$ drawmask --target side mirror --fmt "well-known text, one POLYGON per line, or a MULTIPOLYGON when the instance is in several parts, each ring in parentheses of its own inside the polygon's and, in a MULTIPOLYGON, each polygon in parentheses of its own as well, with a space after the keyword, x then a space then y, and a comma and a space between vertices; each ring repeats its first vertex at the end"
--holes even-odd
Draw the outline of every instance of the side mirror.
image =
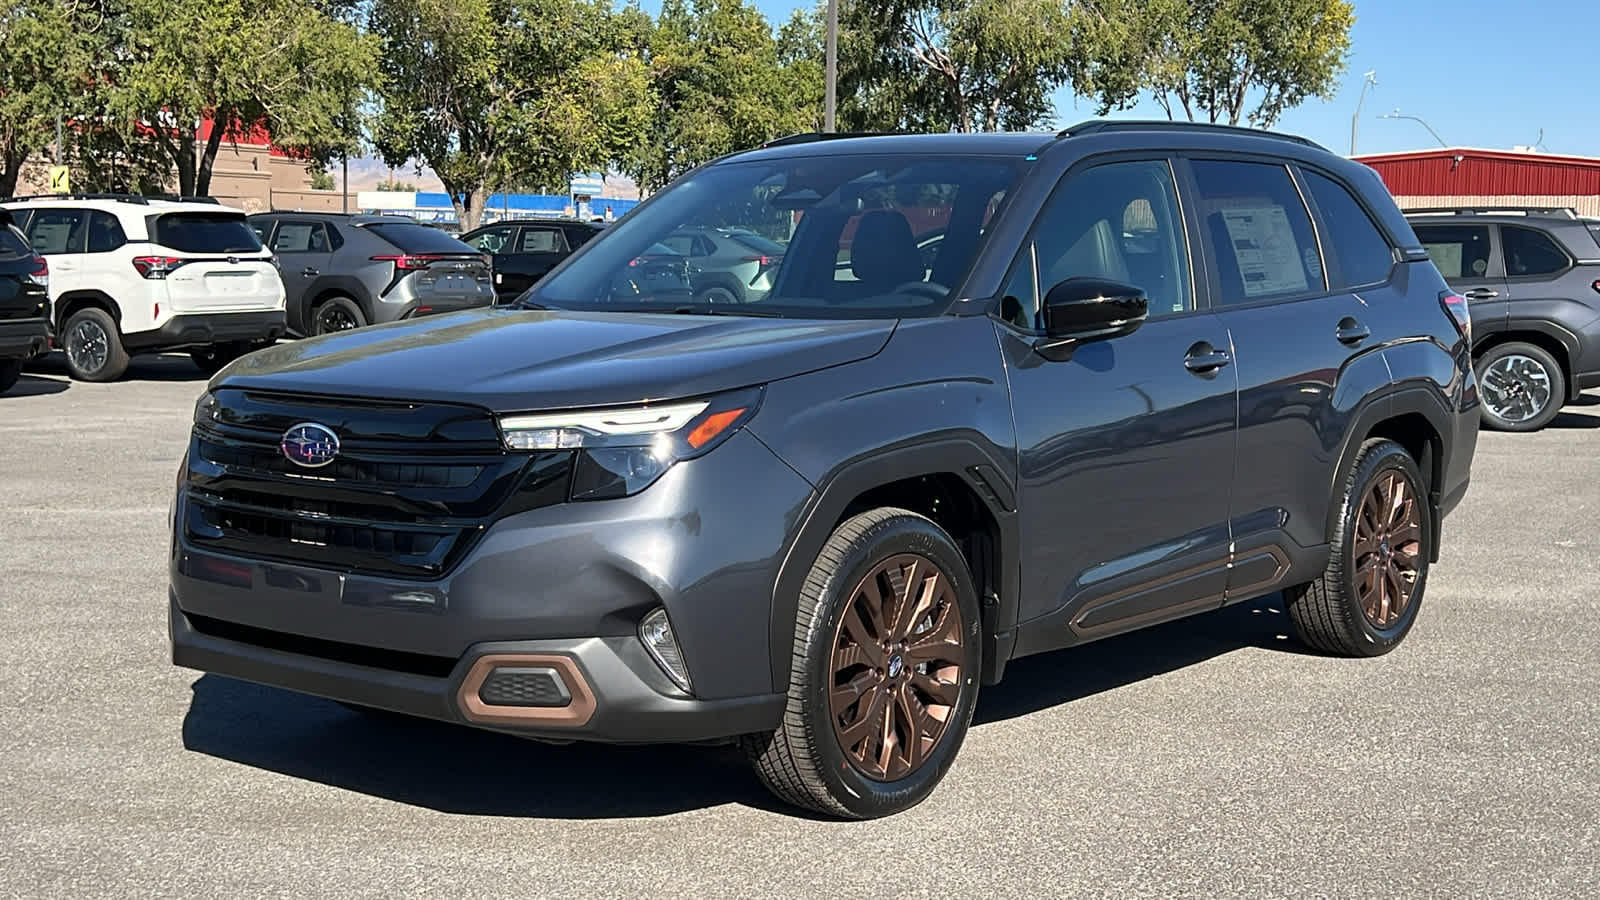
POLYGON ((1035 344, 1035 349, 1048 359, 1068 359, 1076 347, 1084 343, 1118 337, 1132 333, 1142 325, 1148 314, 1148 298, 1138 286, 1100 278, 1074 277, 1058 283, 1045 296, 1043 314, 1046 336, 1035 344))

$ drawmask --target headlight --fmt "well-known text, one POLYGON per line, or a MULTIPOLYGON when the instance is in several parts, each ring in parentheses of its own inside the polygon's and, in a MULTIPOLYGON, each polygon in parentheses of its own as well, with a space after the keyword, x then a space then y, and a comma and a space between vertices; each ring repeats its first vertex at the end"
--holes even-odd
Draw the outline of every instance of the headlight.
POLYGON ((214 422, 216 413, 216 398, 211 392, 207 391, 198 398, 193 411, 193 423, 197 425, 209 425, 214 422))
POLYGON ((508 450, 549 452, 576 451, 570 490, 571 500, 614 499, 639 492, 659 478, 673 463, 705 454, 737 431, 757 411, 762 393, 758 388, 696 400, 605 409, 505 415, 498 418, 503 441, 508 450))

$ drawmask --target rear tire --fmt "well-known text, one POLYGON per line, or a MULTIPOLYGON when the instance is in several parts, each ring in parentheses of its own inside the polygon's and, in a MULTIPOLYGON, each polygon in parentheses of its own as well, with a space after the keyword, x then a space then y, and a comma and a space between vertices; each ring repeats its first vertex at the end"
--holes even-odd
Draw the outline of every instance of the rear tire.
POLYGON ((78 310, 65 323, 59 343, 65 353, 70 374, 73 379, 88 382, 111 382, 121 377, 127 369, 129 357, 122 344, 119 330, 113 318, 103 310, 91 307, 78 310))
POLYGON ((0 361, 0 394, 7 392, 18 382, 22 373, 24 359, 6 359, 0 361))
POLYGON ((367 320, 358 303, 352 298, 340 294, 325 299, 314 308, 311 326, 313 336, 357 329, 367 326, 367 320))
POLYGON ((789 692, 783 720, 774 732, 743 737, 740 744, 764 784, 786 802, 840 818, 865 819, 899 813, 923 801, 944 777, 964 741, 979 691, 980 624, 977 594, 960 549, 938 525, 914 512, 884 508, 857 515, 838 527, 819 554, 801 592, 796 616, 789 692))
POLYGON ((1481 405, 1481 422, 1486 429, 1511 432, 1531 432, 1541 430, 1552 422, 1565 404, 1567 387, 1565 375, 1559 363, 1549 352, 1534 344, 1515 342, 1495 346, 1481 356, 1475 364, 1481 405))
POLYGON ((1375 438, 1362 444, 1344 488, 1340 515, 1333 531, 1329 564, 1319 579, 1284 591, 1290 619, 1301 642, 1323 652, 1340 656, 1371 657, 1387 653, 1400 644, 1412 627, 1420 610, 1435 539, 1431 500, 1415 461, 1399 443, 1375 438))

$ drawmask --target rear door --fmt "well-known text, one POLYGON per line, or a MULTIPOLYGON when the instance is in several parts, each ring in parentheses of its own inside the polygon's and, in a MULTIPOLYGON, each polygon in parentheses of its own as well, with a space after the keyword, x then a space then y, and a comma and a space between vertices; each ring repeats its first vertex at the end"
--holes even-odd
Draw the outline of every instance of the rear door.
POLYGON ((1476 337, 1507 328, 1510 289, 1504 276, 1504 268, 1491 225, 1474 223, 1431 223, 1424 219, 1412 219, 1413 229, 1435 265, 1454 291, 1468 300, 1476 337))
POLYGON ((284 290, 277 270, 242 212, 182 209, 152 214, 148 221, 151 245, 150 257, 169 260, 164 280, 167 300, 174 314, 196 314, 269 311, 282 308, 284 290))
POLYGON ((332 269, 333 255, 340 242, 338 233, 324 220, 298 217, 281 218, 272 237, 271 249, 279 258, 286 298, 286 306, 295 322, 303 326, 308 292, 313 282, 332 269))

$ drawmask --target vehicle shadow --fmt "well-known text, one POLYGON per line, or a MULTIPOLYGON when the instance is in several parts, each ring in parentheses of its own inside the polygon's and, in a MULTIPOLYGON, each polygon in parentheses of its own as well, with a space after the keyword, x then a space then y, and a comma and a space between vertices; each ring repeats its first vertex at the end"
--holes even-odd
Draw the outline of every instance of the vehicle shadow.
POLYGON ((0 400, 17 397, 34 396, 43 396, 57 394, 64 392, 70 388, 71 382, 65 379, 44 377, 24 373, 12 387, 0 396, 0 400))
POLYGON ((1583 430, 1600 428, 1600 415, 1562 411, 1548 424, 1550 428, 1583 430))
MULTIPOLYGON (((209 377, 185 354, 137 355, 131 359, 127 370, 120 381, 178 382, 205 381, 209 377)), ((26 371, 69 380, 70 376, 64 355, 58 351, 30 363, 26 371)))
MULTIPOLYGON (((584 819, 652 817, 733 803, 794 815, 806 815, 775 800, 759 783, 735 747, 548 745, 466 727, 378 713, 358 713, 324 700, 207 673, 193 683, 193 698, 181 732, 187 750, 301 779, 447 813, 490 816, 584 819)), ((1008 667, 1006 681, 982 692, 973 725, 980 727, 1057 706, 1251 646, 1305 653, 1290 637, 1279 594, 1261 600, 1074 649, 1022 659, 1008 667)))

